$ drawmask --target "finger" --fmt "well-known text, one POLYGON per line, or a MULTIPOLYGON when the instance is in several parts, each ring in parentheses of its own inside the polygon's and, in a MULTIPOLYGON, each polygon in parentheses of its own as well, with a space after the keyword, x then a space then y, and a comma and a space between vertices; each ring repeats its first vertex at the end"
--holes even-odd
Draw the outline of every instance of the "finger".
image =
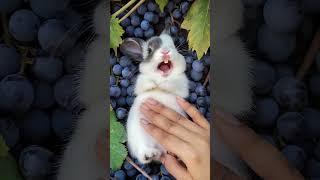
POLYGON ((176 158, 169 154, 166 154, 161 160, 164 165, 170 174, 174 176, 177 180, 192 180, 192 178, 190 174, 189 173, 186 168, 181 165, 176 158))
POLYGON ((169 151, 184 159, 181 160, 186 161, 185 157, 190 157, 191 155, 190 149, 191 150, 192 149, 188 143, 181 139, 168 133, 157 127, 151 123, 146 120, 141 120, 142 127, 143 127, 145 131, 149 134, 160 144, 168 151, 169 151))
POLYGON ((265 179, 298 179, 302 178, 302 177, 297 170, 290 167, 288 162, 280 152, 270 144, 267 143, 260 137, 251 129, 244 125, 231 123, 237 121, 233 116, 224 112, 215 109, 214 115, 215 117, 214 126, 217 131, 222 138, 224 142, 230 146, 232 150, 238 154, 258 175, 265 179))
POLYGON ((177 96, 177 101, 178 103, 184 110, 192 119, 195 123, 202 127, 206 129, 209 129, 210 126, 209 123, 197 109, 192 105, 186 101, 182 98, 181 97, 177 96))
POLYGON ((203 130, 196 125, 195 123, 184 117, 179 113, 170 108, 165 106, 159 102, 151 98, 149 98, 148 100, 147 98, 146 104, 154 111, 162 115, 170 120, 175 122, 181 125, 187 129, 196 133, 201 134, 203 133, 203 130))
POLYGON ((141 106, 141 111, 147 120, 153 124, 154 125, 166 132, 178 137, 179 138, 189 142, 193 139, 198 136, 198 135, 190 131, 189 131, 182 126, 174 122, 169 120, 160 114, 157 113, 151 110, 148 106, 144 105, 141 106))

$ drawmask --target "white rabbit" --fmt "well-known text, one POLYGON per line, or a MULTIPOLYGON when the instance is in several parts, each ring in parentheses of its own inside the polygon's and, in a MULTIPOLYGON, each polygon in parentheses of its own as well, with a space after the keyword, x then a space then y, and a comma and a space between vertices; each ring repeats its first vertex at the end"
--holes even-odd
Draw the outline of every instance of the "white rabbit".
POLYGON ((142 128, 140 120, 143 116, 140 110, 140 104, 150 97, 155 99, 185 116, 183 111, 176 102, 176 95, 185 98, 189 95, 188 83, 189 82, 185 74, 186 67, 186 63, 183 55, 178 52, 170 35, 164 32, 159 36, 153 37, 146 41, 136 38, 126 38, 120 47, 120 49, 123 53, 134 58, 142 60, 139 66, 140 73, 139 74, 136 81, 134 92, 137 96, 128 114, 127 123, 128 147, 131 155, 136 158, 142 163, 147 163, 159 160, 161 154, 165 152, 164 148, 159 144, 142 128))

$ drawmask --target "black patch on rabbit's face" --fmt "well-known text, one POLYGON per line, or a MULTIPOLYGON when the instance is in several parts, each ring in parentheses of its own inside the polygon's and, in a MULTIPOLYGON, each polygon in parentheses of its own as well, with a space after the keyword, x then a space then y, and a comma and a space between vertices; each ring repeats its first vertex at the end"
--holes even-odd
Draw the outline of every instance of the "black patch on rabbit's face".
POLYGON ((146 51, 147 55, 145 61, 150 61, 153 56, 154 52, 161 47, 162 43, 162 40, 158 37, 154 37, 152 38, 148 41, 147 48, 147 53, 146 51))

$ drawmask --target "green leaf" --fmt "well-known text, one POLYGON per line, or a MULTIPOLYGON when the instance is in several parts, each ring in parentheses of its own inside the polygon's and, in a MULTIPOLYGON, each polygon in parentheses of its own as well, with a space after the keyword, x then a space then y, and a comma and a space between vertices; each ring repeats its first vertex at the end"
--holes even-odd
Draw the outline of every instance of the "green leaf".
POLYGON ((207 52, 209 47, 210 47, 210 9, 209 4, 210 6, 210 1, 208 0, 195 0, 191 7, 190 8, 182 24, 181 23, 181 28, 183 28, 189 31, 187 41, 188 39, 188 44, 191 49, 196 51, 199 60, 200 59, 201 59, 203 55, 207 52))
POLYGON ((2 136, 0 134, 0 158, 3 157, 9 156, 8 155, 8 153, 9 149, 6 144, 2 136))
POLYGON ((111 47, 114 51, 116 55, 117 53, 117 49, 122 42, 122 38, 121 37, 124 33, 125 32, 121 26, 118 18, 112 16, 110 22, 110 49, 111 47))
POLYGON ((6 157, 0 157, 0 176, 1 180, 22 180, 22 178, 19 172, 18 167, 16 161, 11 155, 7 155, 6 157))
POLYGON ((155 0, 159 7, 161 12, 165 11, 164 10, 164 8, 168 2, 168 0, 155 0))
POLYGON ((122 143, 126 142, 126 132, 124 126, 119 122, 117 120, 115 113, 110 106, 110 166, 112 170, 116 170, 120 169, 122 164, 126 157, 128 153, 126 148, 124 144, 122 143))

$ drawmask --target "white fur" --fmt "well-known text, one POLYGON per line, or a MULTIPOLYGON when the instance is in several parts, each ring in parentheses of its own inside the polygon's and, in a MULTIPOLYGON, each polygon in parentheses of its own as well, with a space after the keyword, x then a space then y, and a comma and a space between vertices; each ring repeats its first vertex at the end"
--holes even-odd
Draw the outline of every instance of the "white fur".
POLYGON ((107 50, 105 45, 106 41, 106 15, 107 11, 106 6, 106 1, 104 1, 95 9, 94 20, 95 30, 98 36, 90 45, 88 48, 84 64, 83 63, 84 69, 80 75, 80 93, 79 97, 81 102, 85 105, 86 109, 82 116, 79 118, 70 142, 67 146, 57 174, 57 180, 93 180, 102 179, 107 176, 107 171, 100 160, 97 157, 97 148, 96 143, 100 133, 106 130, 107 126, 106 118, 109 107, 106 103, 107 96, 106 95, 107 90, 106 71, 106 54, 107 50))
MULTIPOLYGON (((213 61, 213 90, 214 98, 213 96, 214 106, 222 108, 226 111, 233 114, 240 114, 251 110, 252 104, 251 90, 250 88, 251 84, 250 67, 253 60, 245 49, 239 38, 236 34, 242 25, 243 9, 241 0, 215 0, 213 4, 213 12, 214 24, 213 26, 215 38, 215 45, 211 54, 213 61)), ((233 171, 237 174, 243 176, 247 176, 248 172, 245 163, 225 145, 223 141, 216 133, 213 126, 213 152, 212 154, 215 160, 219 162, 233 171)))
MULTIPOLYGON (((148 134, 144 130, 141 125, 141 119, 143 115, 140 111, 140 106, 147 98, 152 97, 165 105, 173 109, 179 113, 185 115, 183 111, 176 102, 176 96, 180 96, 185 98, 188 97, 188 80, 185 74, 186 65, 184 57, 180 54, 177 51, 170 36, 163 33, 160 37, 162 41, 161 47, 155 51, 151 60, 147 62, 142 62, 140 65, 140 73, 137 78, 135 86, 135 93, 137 96, 129 112, 127 123, 128 146, 130 154, 138 159, 142 163, 148 163, 153 160, 158 161, 161 155, 161 154, 165 152, 164 148, 159 144, 148 134), (163 77, 157 69, 158 64, 163 61, 160 52, 163 49, 169 49, 173 68, 169 76, 163 77), (145 159, 145 157, 149 157, 151 159, 145 159)), ((148 43, 144 43, 143 49, 146 49, 145 45, 148 43)), ((146 50, 144 50, 144 57, 146 57, 146 50)))

